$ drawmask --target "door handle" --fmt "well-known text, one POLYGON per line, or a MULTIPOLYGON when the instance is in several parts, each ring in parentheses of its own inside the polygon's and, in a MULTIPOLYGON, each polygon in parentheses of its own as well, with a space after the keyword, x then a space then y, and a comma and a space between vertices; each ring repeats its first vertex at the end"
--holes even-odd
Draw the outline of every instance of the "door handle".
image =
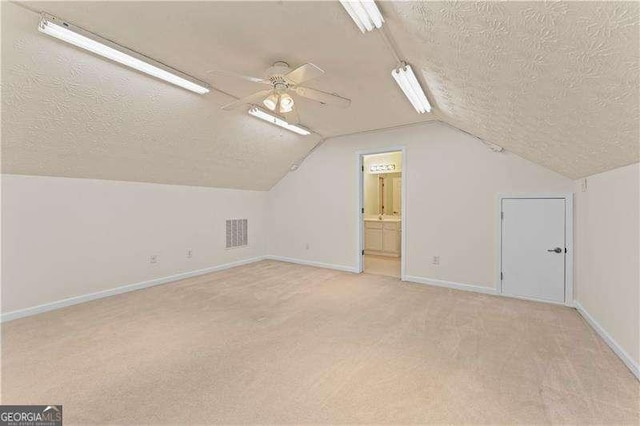
POLYGON ((549 252, 562 253, 562 248, 558 247, 557 247, 553 249, 548 249, 547 251, 549 252))

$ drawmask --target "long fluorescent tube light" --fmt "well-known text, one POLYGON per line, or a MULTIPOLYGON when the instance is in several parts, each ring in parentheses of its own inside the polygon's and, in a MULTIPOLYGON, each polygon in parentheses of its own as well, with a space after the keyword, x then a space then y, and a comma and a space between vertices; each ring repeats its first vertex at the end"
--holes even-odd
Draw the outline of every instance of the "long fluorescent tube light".
POLYGON ((42 18, 38 27, 39 31, 119 63, 130 67, 186 89, 201 94, 209 93, 210 89, 208 85, 187 75, 144 56, 80 28, 47 14, 43 14, 42 18))
POLYGON ((406 64, 404 66, 397 68, 392 71, 392 75, 395 80, 418 113, 431 112, 431 106, 410 65, 406 64))
POLYGON ((309 135, 311 132, 305 128, 298 125, 289 124, 284 120, 257 107, 253 107, 248 110, 250 115, 284 128, 293 132, 297 133, 301 135, 309 135))
POLYGON ((371 31, 375 28, 381 28, 384 22, 384 19, 377 6, 374 0, 340 0, 340 2, 350 16, 354 21, 362 33, 366 31, 371 31))

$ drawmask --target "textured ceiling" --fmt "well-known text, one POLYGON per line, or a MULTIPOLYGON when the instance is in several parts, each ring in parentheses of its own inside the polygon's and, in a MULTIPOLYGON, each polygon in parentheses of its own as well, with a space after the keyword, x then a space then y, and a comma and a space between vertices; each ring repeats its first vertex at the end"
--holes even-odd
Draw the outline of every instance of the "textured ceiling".
MULTIPOLYGON (((15 4, 2 2, 2 99, 3 173, 64 176, 267 190, 319 141, 319 135, 302 137, 250 117, 244 109, 227 113, 219 108, 233 99, 215 92, 199 96, 92 55, 36 31, 40 16, 15 4)), ((287 60, 293 66, 312 61, 326 71, 326 75, 309 83, 311 87, 336 92, 353 100, 348 110, 328 107, 303 99, 298 101, 301 123, 327 136, 413 122, 429 117, 418 117, 388 74, 395 64, 380 37, 362 37, 339 3, 309 2, 28 2, 28 8, 44 10, 208 82, 239 97, 261 90, 263 86, 207 74, 210 69, 226 69, 259 76, 276 60, 287 60)))
MULTIPOLYGON (((434 2, 386 2, 379 4, 387 20, 386 27, 409 62, 421 70, 436 108, 432 115, 417 116, 389 75, 395 61, 378 33, 361 34, 337 2, 28 2, 28 8, 47 11, 208 82, 239 97, 258 90, 254 84, 207 74, 209 69, 226 69, 259 76, 274 60, 285 60, 294 66, 310 61, 325 69, 326 75, 308 85, 353 99, 349 110, 321 106, 304 99, 298 103, 302 123, 326 136, 439 119, 565 175, 575 178, 638 161, 639 76, 638 3, 434 2)), ((2 172, 255 189, 268 189, 320 139, 317 135, 301 137, 254 119, 243 111, 223 112, 218 108, 232 99, 219 93, 199 96, 112 63, 40 34, 37 30, 38 14, 2 1, 2 172)))
POLYGON ((640 126, 639 95, 640 85, 639 2, 388 2, 383 5, 390 16, 389 26, 404 54, 423 70, 423 75, 438 108, 438 118, 479 137, 572 178, 581 177, 639 161, 640 126))

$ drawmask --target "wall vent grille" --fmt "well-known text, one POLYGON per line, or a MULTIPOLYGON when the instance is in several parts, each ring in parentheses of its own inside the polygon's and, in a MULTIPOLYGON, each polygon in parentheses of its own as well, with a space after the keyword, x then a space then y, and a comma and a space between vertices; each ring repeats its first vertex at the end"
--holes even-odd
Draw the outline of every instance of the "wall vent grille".
POLYGON ((226 248, 244 247, 248 245, 248 219, 230 219, 226 221, 226 248))

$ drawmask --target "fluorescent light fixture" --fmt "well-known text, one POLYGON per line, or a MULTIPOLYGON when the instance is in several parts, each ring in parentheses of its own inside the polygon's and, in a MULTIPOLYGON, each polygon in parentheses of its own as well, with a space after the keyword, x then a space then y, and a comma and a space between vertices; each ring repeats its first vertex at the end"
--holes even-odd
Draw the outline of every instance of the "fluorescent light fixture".
POLYGON ((418 113, 431 112, 431 106, 410 65, 404 63, 404 66, 397 68, 392 71, 392 75, 404 93, 418 113))
POLYGON ((98 36, 83 29, 72 25, 48 14, 43 14, 42 18, 38 27, 39 31, 111 60, 130 67, 189 90, 201 94, 210 92, 208 85, 169 67, 98 36))
POLYGON ((375 28, 381 28, 384 22, 384 19, 377 6, 374 0, 340 0, 340 2, 350 16, 354 21, 362 33, 366 31, 371 31, 375 28))
POLYGON ((303 127, 287 123, 286 121, 259 108, 254 106, 248 111, 250 115, 284 128, 293 132, 297 133, 301 135, 309 135, 311 132, 303 127))

